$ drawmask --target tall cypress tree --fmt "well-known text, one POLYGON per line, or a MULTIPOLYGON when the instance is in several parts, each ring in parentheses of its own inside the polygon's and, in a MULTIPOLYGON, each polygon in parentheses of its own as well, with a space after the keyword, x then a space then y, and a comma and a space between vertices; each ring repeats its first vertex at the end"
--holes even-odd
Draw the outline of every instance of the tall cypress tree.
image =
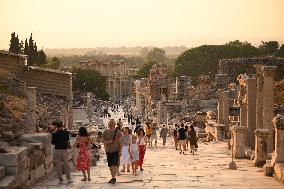
POLYGON ((12 32, 10 42, 9 52, 16 53, 16 39, 15 32, 12 32))
POLYGON ((28 44, 27 39, 26 37, 25 41, 23 54, 26 55, 28 55, 29 51, 29 47, 28 44))
POLYGON ((28 65, 32 66, 33 64, 34 66, 35 60, 34 46, 34 42, 32 38, 32 32, 29 39, 28 50, 28 61, 27 59, 28 65))

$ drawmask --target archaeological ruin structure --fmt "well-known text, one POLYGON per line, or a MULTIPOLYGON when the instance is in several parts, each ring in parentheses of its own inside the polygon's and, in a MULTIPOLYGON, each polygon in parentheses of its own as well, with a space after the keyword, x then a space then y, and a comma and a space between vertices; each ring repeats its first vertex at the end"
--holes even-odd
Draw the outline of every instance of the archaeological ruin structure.
POLYGON ((95 59, 91 59, 91 60, 80 62, 81 66, 88 67, 86 68, 94 69, 103 75, 107 77, 107 91, 111 99, 116 100, 120 100, 124 99, 128 96, 130 95, 128 86, 129 83, 127 79, 126 75, 131 73, 129 73, 129 69, 127 73, 126 64, 126 62, 122 60, 120 61, 99 61, 95 59))
POLYGON ((224 139, 226 132, 220 128, 220 124, 224 129, 227 125, 231 134, 231 143, 233 150, 233 156, 236 158, 247 158, 252 159, 255 166, 264 166, 266 175, 272 175, 272 171, 283 182, 283 169, 284 171, 283 160, 277 155, 282 153, 284 149, 284 144, 280 136, 282 131, 283 117, 274 113, 274 105, 273 78, 278 66, 284 64, 284 59, 278 58, 252 58, 250 59, 221 59, 219 65, 219 72, 216 76, 216 85, 219 89, 218 110, 218 120, 207 119, 207 129, 208 133, 212 134, 216 140, 224 139), (237 82, 237 91, 236 95, 230 96, 230 89, 228 87, 229 82, 237 82), (239 113, 235 115, 237 118, 232 119, 228 109, 239 109, 239 113), (233 100, 235 103, 228 103, 233 100), (240 74, 241 70, 244 72, 240 74))
MULTIPOLYGON (((42 132, 53 121, 63 121, 66 128, 72 129, 73 123, 73 113, 72 74, 68 72, 64 72, 60 71, 29 66, 27 64, 27 57, 22 55, 15 54, 4 51, 0 51, 0 69, 8 74, 7 81, 8 91, 13 96, 8 96, 3 93, 0 96, 4 103, 1 100, 0 111, 0 188, 19 188, 31 185, 43 177, 49 175, 53 170, 53 157, 51 153, 51 134, 42 132)), ((72 156, 71 150, 68 158, 71 160, 72 156)))

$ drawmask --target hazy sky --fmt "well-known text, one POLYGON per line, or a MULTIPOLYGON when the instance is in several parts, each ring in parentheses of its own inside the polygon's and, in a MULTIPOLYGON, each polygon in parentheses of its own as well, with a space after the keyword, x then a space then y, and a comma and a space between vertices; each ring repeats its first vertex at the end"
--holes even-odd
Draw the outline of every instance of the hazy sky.
POLYGON ((190 47, 205 44, 221 44, 234 39, 245 40, 257 45, 262 40, 276 40, 284 42, 284 0, 0 0, 0 49, 8 49, 11 32, 16 32, 21 39, 27 38, 32 31, 39 48, 91 47, 106 46, 114 47, 123 46, 149 45, 164 46, 184 45, 190 47))

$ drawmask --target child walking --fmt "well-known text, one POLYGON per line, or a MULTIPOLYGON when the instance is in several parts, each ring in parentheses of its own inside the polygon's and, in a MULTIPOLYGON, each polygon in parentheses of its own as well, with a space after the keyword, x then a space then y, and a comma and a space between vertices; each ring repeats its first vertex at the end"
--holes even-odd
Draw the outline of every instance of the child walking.
POLYGON ((139 153, 137 141, 137 137, 134 135, 132 135, 131 143, 129 145, 129 152, 132 164, 132 171, 133 175, 137 176, 138 163, 139 159, 139 153))

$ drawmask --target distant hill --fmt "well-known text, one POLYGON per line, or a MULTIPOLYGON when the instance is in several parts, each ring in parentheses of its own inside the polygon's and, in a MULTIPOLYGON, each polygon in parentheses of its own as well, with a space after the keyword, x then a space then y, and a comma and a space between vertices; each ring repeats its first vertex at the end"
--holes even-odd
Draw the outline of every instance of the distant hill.
MULTIPOLYGON (((109 54, 113 54, 127 56, 139 56, 142 48, 144 48, 141 46, 138 46, 134 47, 118 47, 114 48, 108 47, 85 48, 70 48, 52 49, 48 49, 50 48, 45 49, 45 53, 49 56, 60 56, 81 55, 96 55, 109 54)), ((177 56, 188 49, 187 47, 183 46, 174 46, 172 47, 168 46, 162 48, 166 51, 166 56, 173 57, 177 56)), ((154 46, 147 46, 146 48, 150 50, 154 48, 154 46)))

